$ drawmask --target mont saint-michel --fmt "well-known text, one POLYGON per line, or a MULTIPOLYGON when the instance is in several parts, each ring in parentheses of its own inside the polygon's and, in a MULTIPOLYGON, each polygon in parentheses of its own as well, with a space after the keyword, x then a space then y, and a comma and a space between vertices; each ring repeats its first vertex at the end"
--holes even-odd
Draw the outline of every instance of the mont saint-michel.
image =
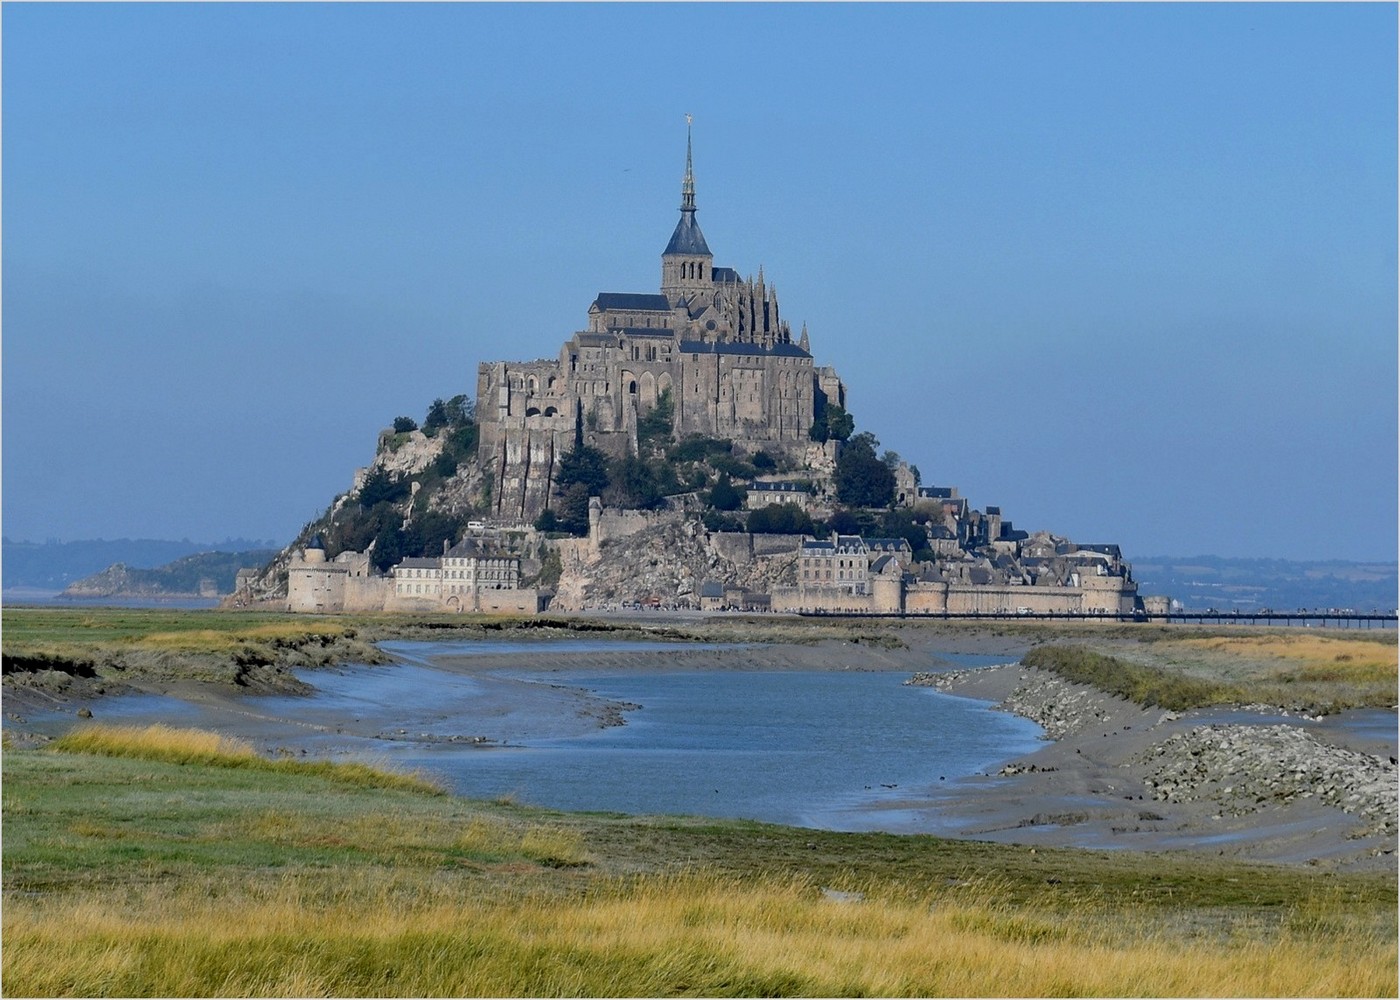
POLYGON ((1078 543, 1045 530, 1019 530, 997 505, 974 507, 956 486, 926 483, 917 465, 881 447, 870 430, 856 431, 855 406, 838 371, 818 363, 808 325, 795 329, 782 312, 774 280, 716 263, 700 223, 691 135, 688 130, 678 217, 662 252, 656 291, 600 291, 587 306, 584 326, 566 337, 555 358, 480 362, 474 394, 434 401, 422 422, 400 416, 380 437, 372 463, 261 577, 247 573, 234 603, 271 599, 298 611, 374 610, 526 612, 636 606, 859 614, 1083 614, 1117 616, 1165 610, 1166 598, 1142 598, 1117 544, 1078 543))

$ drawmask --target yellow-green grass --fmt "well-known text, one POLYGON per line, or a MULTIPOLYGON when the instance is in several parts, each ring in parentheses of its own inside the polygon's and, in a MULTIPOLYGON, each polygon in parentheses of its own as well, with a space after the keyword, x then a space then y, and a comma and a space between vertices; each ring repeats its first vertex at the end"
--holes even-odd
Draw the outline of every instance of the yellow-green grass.
POLYGON ((385 872, 350 883, 296 875, 251 887, 210 882, 134 886, 119 894, 85 891, 58 899, 12 898, 4 908, 4 988, 22 995, 533 996, 805 995, 814 996, 1148 996, 1395 995, 1396 947, 1330 904, 1310 902, 1269 930, 1241 922, 1228 933, 1192 937, 1157 929, 1151 920, 1104 914, 1091 900, 1070 914, 1004 905, 993 890, 955 890, 911 900, 874 894, 859 902, 832 902, 808 879, 760 875, 747 881, 706 872, 604 880, 566 894, 541 889, 487 895, 450 879, 385 872), (1320 908, 1328 930, 1320 935, 1307 930, 1320 908))
POLYGON ((1277 679, 1289 681, 1343 682, 1364 685, 1383 683, 1395 684, 1400 657, 1393 633, 1389 642, 1308 634, 1220 636, 1179 640, 1178 644, 1181 648, 1208 651, 1250 660, 1281 661, 1277 679))
POLYGON ((1104 639, 1038 647, 1026 655, 1025 662, 1054 669, 1070 679, 1094 685, 1138 702, 1177 709, 1227 703, 1259 703, 1292 709, 1330 712, 1359 707, 1394 707, 1397 702, 1397 648, 1395 631, 1374 632, 1230 628, 1226 634, 1155 634, 1146 641, 1104 639))
POLYGON ((320 776, 336 781, 368 787, 405 789, 438 794, 443 790, 438 783, 424 777, 373 767, 363 763, 263 757, 246 741, 201 730, 176 728, 158 724, 142 727, 92 723, 74 728, 50 744, 53 751, 126 757, 180 764, 200 764, 208 766, 320 776))
POLYGON ((555 813, 342 782, 327 774, 225 766, 242 751, 188 737, 183 751, 162 757, 100 756, 52 748, 4 754, 4 990, 13 995, 859 995, 1395 995, 1395 892, 1393 876, 1332 875, 1187 857, 1045 850, 876 834, 843 834, 738 822, 555 813), (865 893, 864 901, 838 904, 821 893, 824 886, 865 893))

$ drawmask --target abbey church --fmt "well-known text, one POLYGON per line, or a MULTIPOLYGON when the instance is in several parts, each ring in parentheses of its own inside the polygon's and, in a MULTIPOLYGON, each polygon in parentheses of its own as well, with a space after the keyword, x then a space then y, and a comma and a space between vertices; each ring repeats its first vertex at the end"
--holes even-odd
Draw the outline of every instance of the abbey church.
POLYGON ((480 428, 479 460, 492 480, 492 515, 505 519, 532 520, 548 505, 558 462, 579 440, 614 456, 636 452, 638 421, 668 395, 676 434, 724 438, 742 449, 801 459, 809 444, 808 431, 828 403, 845 407, 845 389, 834 369, 814 366, 805 325, 796 341, 780 313, 777 293, 762 276, 743 278, 731 267, 717 267, 698 222, 689 133, 679 219, 662 255, 659 293, 600 292, 589 307, 587 328, 575 333, 562 347, 557 359, 481 363, 478 374, 476 415, 480 428))

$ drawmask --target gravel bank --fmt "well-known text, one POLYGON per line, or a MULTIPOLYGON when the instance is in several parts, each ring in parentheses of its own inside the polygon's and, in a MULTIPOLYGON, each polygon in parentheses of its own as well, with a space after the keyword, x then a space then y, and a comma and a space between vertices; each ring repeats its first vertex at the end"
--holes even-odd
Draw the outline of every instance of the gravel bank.
POLYGON ((926 804, 960 835, 1003 841, 1150 850, 1187 849, 1256 860, 1338 868, 1396 869, 1397 777, 1394 729, 1378 755, 1342 744, 1374 744, 1374 740, 1348 740, 1346 719, 1285 718, 1242 710, 1195 710, 1184 713, 1147 709, 1040 670, 1009 664, 975 670, 915 674, 909 683, 991 701, 1046 728, 1046 749, 1002 767, 997 775, 942 792, 926 804))

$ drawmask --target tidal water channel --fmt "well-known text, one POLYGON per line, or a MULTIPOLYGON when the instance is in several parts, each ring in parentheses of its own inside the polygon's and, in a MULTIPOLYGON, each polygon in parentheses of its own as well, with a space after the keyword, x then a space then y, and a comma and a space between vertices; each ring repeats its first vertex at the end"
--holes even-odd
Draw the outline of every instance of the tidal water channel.
MULTIPOLYGON (((826 829, 910 831, 928 823, 890 806, 908 796, 936 790, 1038 748, 1043 731, 1033 723, 976 701, 904 684, 904 671, 707 669, 611 667, 600 653, 663 652, 696 647, 583 640, 552 643, 387 643, 403 663, 299 672, 316 690, 312 695, 244 697, 234 707, 149 696, 108 699, 97 714, 106 721, 158 721, 217 729, 286 752, 366 758, 438 776, 460 795, 570 810, 738 817, 826 829), (488 653, 498 665, 502 653, 518 654, 518 666, 474 671, 469 661, 488 653), (589 666, 571 670, 569 656, 590 653, 589 666)), ((948 668, 1001 663, 1001 657, 943 656, 948 668)))

